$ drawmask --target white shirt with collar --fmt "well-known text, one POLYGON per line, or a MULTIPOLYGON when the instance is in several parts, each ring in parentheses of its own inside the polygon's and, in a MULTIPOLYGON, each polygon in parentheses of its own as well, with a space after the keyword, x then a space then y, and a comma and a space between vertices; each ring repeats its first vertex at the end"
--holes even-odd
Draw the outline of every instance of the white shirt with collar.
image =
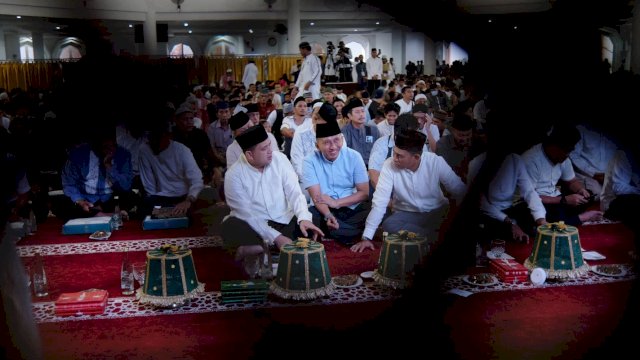
POLYGON ((401 111, 397 114, 399 115, 403 115, 401 114, 409 113, 411 114, 413 106, 415 104, 413 100, 408 103, 405 102, 404 99, 400 99, 396 101, 395 100, 395 104, 399 105, 401 111))
POLYGON ((138 162, 141 182, 147 194, 168 197, 175 197, 187 195, 196 199, 203 187, 202 173, 197 164, 190 149, 184 145, 175 141, 171 141, 168 147, 156 156, 148 144, 143 144, 139 150, 139 158, 138 162))
POLYGON ((534 146, 522 154, 522 159, 535 189, 539 195, 544 196, 556 197, 562 194, 556 187, 560 178, 564 181, 569 181, 576 177, 571 162, 569 158, 559 164, 553 164, 548 158, 544 152, 542 144, 541 143, 534 146))
MULTIPOLYGON (((229 145, 226 152, 226 156, 227 168, 229 168, 239 159, 243 152, 238 142, 234 139, 233 144, 229 145)), ((273 152, 281 152, 277 145, 277 142, 274 135, 271 133, 267 133, 268 137, 271 141, 271 148, 273 152)))
POLYGON ((569 155, 574 168, 583 174, 592 177, 597 173, 605 173, 609 163, 615 154, 617 147, 614 143, 601 134, 597 132, 588 129, 583 125, 579 125, 575 127, 580 131, 581 138, 576 145, 574 151, 569 155))
POLYGON ((618 150, 611 161, 605 175, 605 179, 603 183, 603 188, 601 198, 601 209, 605 211, 609 208, 610 203, 619 195, 632 195, 630 194, 640 195, 640 171, 633 171, 633 166, 627 154, 623 150, 618 150))
POLYGON ((392 196, 393 209, 409 212, 428 212, 441 207, 448 203, 448 199, 444 195, 441 189, 441 183, 459 205, 466 192, 466 187, 461 180, 453 171, 443 158, 432 153, 423 153, 418 168, 415 172, 407 169, 399 169, 394 165, 393 158, 389 158, 384 162, 373 198, 371 211, 367 218, 363 237, 372 239, 386 211, 388 203, 392 196))
POLYGON ((230 215, 245 221, 260 235, 262 239, 272 244, 281 233, 267 225, 269 220, 282 224, 288 224, 295 214, 299 223, 303 220, 312 221, 312 216, 308 209, 306 200, 300 189, 297 177, 288 159, 281 153, 274 151, 272 161, 261 172, 251 165, 243 154, 237 162, 230 167, 225 176, 225 193, 226 201, 231 210, 230 215))
POLYGON ((375 75, 377 75, 377 79, 380 80, 382 79, 383 68, 382 59, 378 57, 371 57, 366 61, 367 75, 367 76, 369 80, 373 80, 375 75))
POLYGON ((394 125, 389 124, 387 119, 386 119, 377 124, 377 126, 380 134, 380 138, 388 135, 393 135, 394 131, 394 125))
POLYGON ((546 211, 538 194, 535 190, 520 156, 516 154, 511 154, 506 156, 501 166, 491 182, 487 191, 481 198, 481 208, 482 212, 495 219, 502 221, 508 216, 503 211, 513 206, 514 195, 518 194, 525 200, 535 220, 546 217, 546 211))

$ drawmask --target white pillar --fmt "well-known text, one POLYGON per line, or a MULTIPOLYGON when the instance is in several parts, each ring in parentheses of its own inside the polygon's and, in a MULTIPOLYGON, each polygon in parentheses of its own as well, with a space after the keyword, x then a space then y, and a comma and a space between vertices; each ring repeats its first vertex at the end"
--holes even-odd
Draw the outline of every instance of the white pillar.
POLYGON ((0 29, 0 60, 7 60, 6 52, 5 47, 5 36, 4 29, 0 29))
POLYGON ((423 56, 424 61, 423 66, 424 64, 424 75, 436 75, 436 50, 434 41, 428 37, 425 36, 424 45, 424 58, 423 56))
POLYGON ((5 45, 6 59, 9 60, 13 60, 20 61, 20 48, 19 37, 17 33, 11 32, 6 32, 4 37, 5 41, 5 45))
POLYGON ((298 46, 301 40, 300 7, 300 0, 288 0, 288 25, 287 23, 288 31, 288 52, 291 54, 295 54, 299 53, 299 48, 298 46))
POLYGON ((632 29, 631 40, 631 70, 636 74, 640 74, 640 0, 636 0, 633 11, 632 29))
POLYGON ((405 67, 406 63, 405 56, 405 50, 406 52, 405 44, 405 40, 404 35, 402 30, 398 29, 392 29, 392 39, 391 52, 390 57, 393 57, 394 61, 394 69, 397 74, 406 74, 405 67))
POLYGON ((32 32, 32 44, 34 52, 34 59, 44 59, 45 57, 44 46, 43 34, 39 32, 32 32))
MULTIPOLYGON (((145 55, 158 55, 158 48, 156 28, 156 14, 155 10, 148 10, 146 14, 145 21, 143 26, 144 38, 144 43, 145 55)), ((160 55, 166 55, 165 53, 160 55)))

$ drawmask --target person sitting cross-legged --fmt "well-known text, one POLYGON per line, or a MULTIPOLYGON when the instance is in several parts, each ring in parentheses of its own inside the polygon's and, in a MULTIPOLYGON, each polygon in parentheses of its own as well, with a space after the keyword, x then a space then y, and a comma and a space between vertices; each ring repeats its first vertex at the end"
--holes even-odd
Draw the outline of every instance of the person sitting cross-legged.
POLYGON ((115 207, 114 196, 119 194, 123 209, 127 209, 133 202, 131 191, 133 175, 131 156, 128 150, 116 145, 115 127, 99 128, 94 129, 91 141, 72 150, 64 167, 61 177, 64 194, 71 200, 65 208, 64 206, 60 217, 67 218, 74 218, 95 216, 101 213, 112 213, 115 207))
POLYGON ((264 244, 274 245, 279 249, 290 242, 300 234, 316 238, 325 234, 312 223, 312 216, 308 209, 306 200, 300 189, 297 178, 292 166, 284 154, 272 150, 269 137, 263 126, 258 125, 249 128, 236 138, 243 152, 238 160, 227 171, 225 181, 225 197, 231 212, 222 222, 222 234, 225 248, 236 251, 236 260, 248 260, 262 253, 264 244))
POLYGON ((392 201, 393 212, 382 224, 383 231, 394 233, 405 230, 426 236, 429 243, 434 243, 438 238, 439 229, 449 210, 449 201, 444 195, 441 189, 441 184, 448 191, 459 205, 466 192, 466 187, 443 158, 432 153, 424 151, 427 136, 416 130, 405 130, 396 133, 393 157, 388 159, 384 163, 373 198, 373 205, 370 213, 366 220, 366 227, 359 242, 350 248, 355 252, 360 252, 366 249, 375 249, 371 241, 383 218, 390 200, 392 201))
POLYGON ((310 209, 313 215, 314 223, 326 232, 328 236, 344 244, 350 244, 359 237, 371 205, 367 202, 369 191, 369 181, 362 156, 356 151, 344 145, 344 139, 336 122, 330 121, 323 124, 316 124, 316 143, 318 150, 308 155, 304 160, 303 171, 302 187, 308 190, 314 205, 310 209))

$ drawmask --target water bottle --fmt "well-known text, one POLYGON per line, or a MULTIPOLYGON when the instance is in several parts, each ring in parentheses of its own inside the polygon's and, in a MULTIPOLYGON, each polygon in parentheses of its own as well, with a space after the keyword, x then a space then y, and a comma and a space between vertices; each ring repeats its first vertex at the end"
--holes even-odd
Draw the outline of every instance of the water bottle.
POLYGON ((133 265, 129 258, 128 249, 125 249, 125 253, 122 261, 121 270, 121 289, 123 295, 132 295, 134 292, 134 280, 133 265))
POLYGON ((32 201, 28 201, 29 207, 29 222, 30 228, 28 233, 26 234, 30 235, 34 234, 37 230, 37 221, 33 207, 32 201))
POLYGON ((119 196, 114 196, 115 206, 114 210, 114 214, 112 217, 112 227, 115 231, 116 230, 120 229, 123 225, 123 224, 119 202, 119 196))
POLYGON ((34 292, 37 297, 44 297, 49 295, 48 290, 48 283, 43 261, 41 256, 39 253, 35 253, 35 266, 33 274, 33 280, 34 292))

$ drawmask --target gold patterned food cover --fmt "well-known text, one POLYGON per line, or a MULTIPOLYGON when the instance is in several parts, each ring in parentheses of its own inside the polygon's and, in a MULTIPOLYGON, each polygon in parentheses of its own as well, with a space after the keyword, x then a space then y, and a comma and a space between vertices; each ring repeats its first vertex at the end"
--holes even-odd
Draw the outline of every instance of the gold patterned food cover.
POLYGON ((182 249, 176 246, 168 245, 163 245, 161 248, 153 250, 147 251, 147 267, 145 273, 145 277, 144 288, 137 289, 137 297, 140 303, 146 303, 161 306, 174 306, 182 303, 186 300, 192 298, 197 297, 199 293, 204 292, 204 288, 205 284, 199 282, 197 276, 191 250, 187 249, 182 249))
POLYGON ((412 232, 402 230, 395 234, 384 236, 383 243, 380 253, 378 269, 374 271, 373 277, 376 282, 395 288, 403 288, 407 286, 410 277, 413 272, 416 265, 422 262, 423 257, 428 251, 427 238, 412 232))
POLYGON ((542 225, 537 228, 536 239, 530 257, 526 260, 524 264, 528 269, 541 268, 547 272, 547 278, 552 279, 562 279, 575 278, 587 273, 589 271, 589 267, 582 257, 581 245, 577 227, 567 225, 561 222, 542 225))
POLYGON ((285 299, 304 300, 315 299, 315 298, 332 294, 335 290, 335 285, 333 284, 327 260, 326 253, 322 244, 305 238, 299 238, 298 240, 282 247, 280 254, 277 274, 271 285, 271 290, 278 296, 285 299))

